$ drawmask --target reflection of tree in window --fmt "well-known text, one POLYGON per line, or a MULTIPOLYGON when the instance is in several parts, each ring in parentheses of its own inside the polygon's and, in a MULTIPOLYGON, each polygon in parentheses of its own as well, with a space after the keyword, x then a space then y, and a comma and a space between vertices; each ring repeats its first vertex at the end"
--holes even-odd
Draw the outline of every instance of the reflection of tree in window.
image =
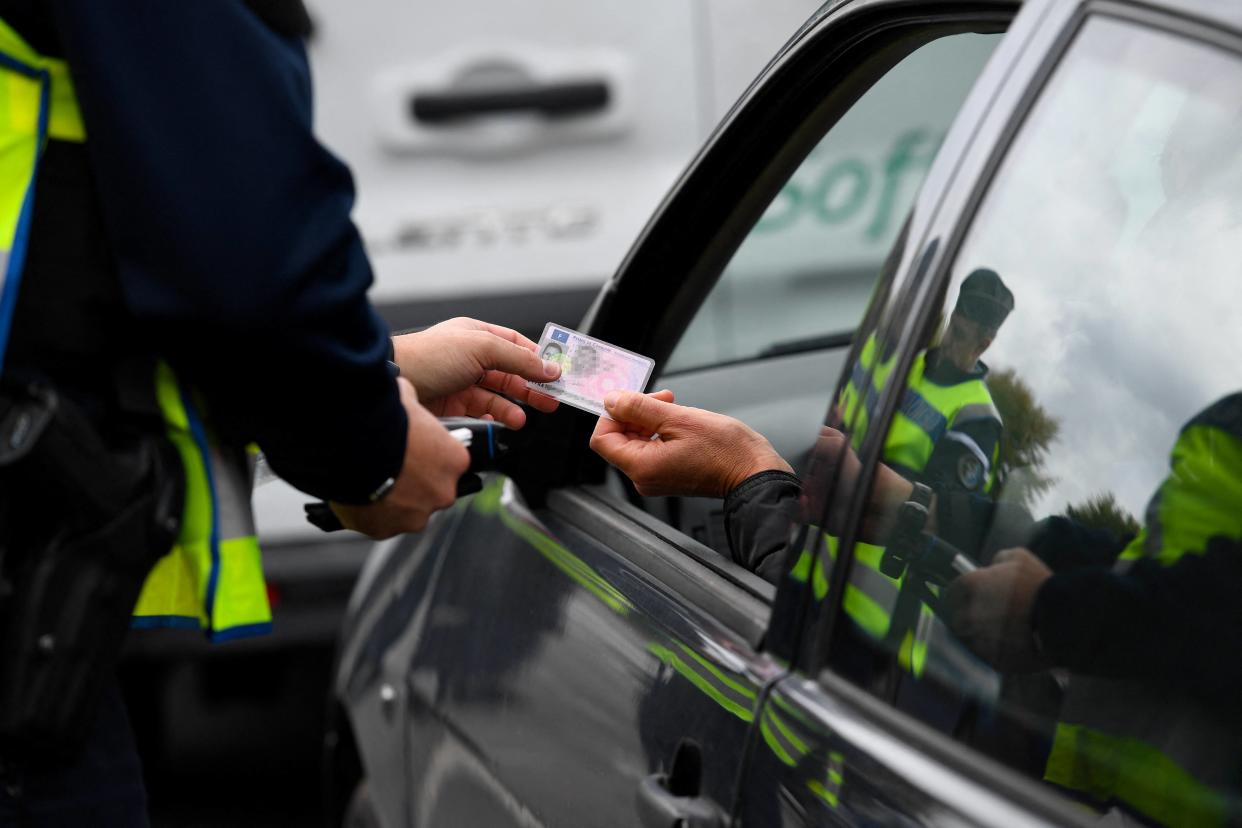
POLYGON ((998 476, 1006 499, 1030 506, 1055 483, 1055 478, 1042 472, 1050 446, 1057 438, 1060 428, 1059 420, 1037 402, 1031 389, 1018 375, 1012 367, 991 372, 987 379, 987 384, 1005 427, 998 464, 998 476))
POLYGON ((1112 492, 1105 492, 1093 496, 1078 504, 1067 504, 1065 511, 1067 516, 1078 523, 1087 527, 1103 529, 1109 531, 1119 540, 1129 540, 1139 533, 1141 526, 1138 520, 1120 505, 1112 492))

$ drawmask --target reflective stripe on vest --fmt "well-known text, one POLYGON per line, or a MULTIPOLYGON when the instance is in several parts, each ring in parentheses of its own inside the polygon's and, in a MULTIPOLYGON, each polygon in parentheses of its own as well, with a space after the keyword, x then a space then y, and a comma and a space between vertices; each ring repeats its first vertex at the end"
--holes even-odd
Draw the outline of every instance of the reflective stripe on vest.
POLYGON ((186 499, 181 530, 174 548, 158 561, 146 581, 135 608, 133 625, 144 628, 165 626, 203 628, 216 642, 269 631, 271 616, 250 503, 249 462, 243 451, 223 449, 214 439, 189 396, 180 386, 170 368, 162 362, 157 368, 155 381, 158 401, 166 423, 168 436, 180 453, 186 473, 186 499))
MULTIPOLYGON (((1237 745, 1242 743, 1242 733, 1194 699, 1157 683, 1071 675, 1045 772, 1046 780, 1089 795, 1101 803, 1117 801, 1161 823, 1184 825, 1221 825, 1240 816, 1229 811, 1228 791, 1236 788, 1237 745)), ((1229 430, 1193 422, 1181 432, 1172 452, 1170 473, 1149 504, 1145 527, 1121 555, 1116 566, 1123 571, 1139 558, 1153 558, 1168 566, 1186 555, 1202 554, 1211 536, 1242 537, 1242 421, 1229 430)), ((1242 399, 1234 397, 1234 405, 1242 411, 1242 399)))
MULTIPOLYGON (((970 687, 976 698, 986 700, 998 698, 1000 690, 1000 676, 961 644, 929 607, 924 604, 920 606, 919 619, 915 629, 906 631, 898 647, 897 655, 899 666, 917 677, 929 672, 951 686, 970 687)), ((855 543, 855 565, 849 574, 843 598, 843 608, 852 621, 871 639, 881 642, 886 638, 903 580, 886 577, 878 568, 883 548, 868 544, 855 543)), ((814 563, 813 553, 805 549, 794 567, 794 577, 804 582, 814 563)), ((827 594, 827 579, 822 573, 827 567, 815 566, 812 582, 817 600, 827 594)), ((822 538, 831 566, 836 562, 840 541, 834 536, 824 532, 822 538)))
MULTIPOLYGON (((271 619, 249 502, 249 472, 244 453, 225 450, 213 441, 210 430, 187 400, 168 366, 160 365, 153 380, 170 439, 177 446, 186 472, 186 500, 180 533, 175 548, 155 565, 145 582, 135 610, 134 626, 187 626, 204 628, 216 641, 268 630, 271 619)), ((23 268, 30 226, 39 160, 49 138, 80 143, 87 138, 66 63, 41 56, 0 19, 0 274, 0 364, 2 368, 23 268)))
POLYGON ((939 441, 950 435, 957 437, 981 460, 985 474, 985 491, 990 490, 996 456, 995 449, 991 457, 984 455, 980 447, 967 437, 950 430, 955 426, 976 419, 1001 420, 983 379, 973 379, 950 386, 944 386, 925 380, 925 354, 920 353, 911 368, 901 403, 885 441, 884 456, 886 462, 917 473, 925 469, 939 441))
POLYGON ((8 25, 0 21, 0 187, 0 300, 0 369, 5 356, 26 252, 38 164, 49 136, 64 140, 83 141, 84 131, 66 64, 62 61, 44 58, 36 52, 8 25))
POLYGON ((840 400, 843 421, 852 432, 851 445, 858 452, 874 414, 879 394, 886 385, 895 364, 895 354, 877 365, 877 340, 873 332, 864 344, 858 360, 853 367, 850 378, 842 392, 840 400))

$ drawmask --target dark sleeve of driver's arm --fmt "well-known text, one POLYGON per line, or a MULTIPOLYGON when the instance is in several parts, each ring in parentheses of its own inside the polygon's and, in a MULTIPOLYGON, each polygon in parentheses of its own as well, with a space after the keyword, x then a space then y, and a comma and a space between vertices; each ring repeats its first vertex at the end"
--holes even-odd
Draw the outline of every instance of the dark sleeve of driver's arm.
POLYGON ((313 495, 358 502, 401 468, 407 422, 393 381, 385 369, 386 331, 365 298, 372 274, 350 214, 354 192, 348 169, 317 142, 312 133, 309 67, 301 43, 271 31, 239 0, 203 2, 55 0, 56 17, 87 129, 87 144, 127 306, 156 346, 207 397, 214 418, 236 436, 258 442, 278 474, 313 495))
POLYGON ((771 583, 778 583, 784 567, 784 555, 795 520, 801 485, 797 477, 787 472, 774 470, 758 473, 748 478, 727 494, 724 505, 726 531, 733 560, 771 583))

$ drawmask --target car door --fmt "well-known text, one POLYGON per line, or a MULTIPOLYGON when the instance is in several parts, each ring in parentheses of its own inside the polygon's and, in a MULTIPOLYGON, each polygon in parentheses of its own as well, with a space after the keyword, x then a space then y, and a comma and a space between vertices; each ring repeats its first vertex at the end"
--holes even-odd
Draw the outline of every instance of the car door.
POLYGON ((801 578, 795 566, 779 590, 776 623, 809 630, 757 719, 780 717, 786 728, 757 740, 739 797, 741 820, 834 824, 1227 824, 1240 814, 1235 770, 1242 747, 1235 711, 1238 680, 1204 631, 1237 629, 1234 578, 1210 567, 1236 557, 1238 461, 1236 278, 1229 263, 1242 232, 1235 135, 1242 64, 1236 9, 1155 11, 1143 4, 1067 2, 1028 3, 966 106, 917 203, 905 243, 893 256, 895 275, 859 336, 837 398, 852 380, 867 399, 867 418, 830 411, 827 422, 843 430, 863 466, 855 479, 837 454, 806 496, 827 505, 797 538, 816 568, 801 578), (1013 311, 987 347, 987 385, 1004 422, 996 488, 983 496, 934 484, 931 513, 901 506, 917 530, 867 522, 899 490, 885 452, 917 390, 912 369, 945 343, 965 280, 981 267, 1000 274, 1013 294, 1013 311), (864 540, 897 554, 876 569, 864 558, 864 540), (894 361, 887 371, 860 356, 870 342, 894 361), (900 595, 919 585, 914 612, 900 614, 900 595), (965 596, 990 596, 997 612, 983 615, 965 596), (888 630, 872 628, 867 611, 887 614, 888 630), (884 588, 895 600, 876 607, 884 588))
MULTIPOLYGON (((760 647, 773 597, 771 586, 669 525, 654 504, 638 510, 615 483, 600 485, 600 464, 582 449, 592 420, 567 410, 539 428, 563 435, 564 466, 576 470, 582 484, 555 483, 542 498, 520 474, 475 498, 444 556, 421 645, 409 667, 411 697, 432 702, 410 720, 414 824, 468 807, 497 821, 519 809, 552 824, 670 824, 701 809, 723 819, 733 808, 736 782, 751 735, 786 727, 780 717, 756 721, 760 695, 782 669, 764 649, 794 646, 771 637, 760 647), (431 770, 456 769, 457 788, 431 770)), ((785 376, 787 390, 801 388, 805 364, 818 362, 824 384, 789 423, 771 423, 793 456, 810 447, 831 374, 869 293, 885 245, 866 234, 894 236, 926 164, 886 165, 916 128, 925 129, 928 157, 995 42, 1009 17, 1008 4, 928 6, 913 14, 904 4, 845 4, 817 22, 750 93, 652 224, 596 310, 590 330, 653 355, 692 403, 694 383, 707 390, 714 381, 736 388, 749 377, 785 376), (766 327, 769 340, 714 342, 707 356, 692 334, 695 324, 719 331, 723 292, 741 293, 763 279, 786 299, 762 309, 752 320, 730 320, 738 332, 766 327), (926 107, 908 107, 905 120, 888 111, 929 66, 949 66, 926 107), (795 189, 817 191, 820 202, 799 221, 749 232, 763 216, 787 211, 795 189), (859 240, 846 254, 828 261, 814 250, 833 241, 833 233, 859 240), (812 301, 824 306, 824 317, 808 316, 795 329, 782 314, 812 301), (732 253, 745 246, 782 250, 801 246, 801 260, 732 253), (876 196, 868 211, 856 203, 866 174, 875 175, 876 196), (724 217, 704 213, 723 198, 716 190, 737 193, 724 217), (671 280, 684 261, 687 275, 671 280)), ((740 409, 747 396, 725 400, 740 409)))
MULTIPOLYGON (((566 407, 551 417, 534 418, 504 477, 437 520, 423 539, 408 538, 389 548, 355 595, 355 610, 370 628, 369 640, 349 642, 345 662, 366 651, 365 667, 345 682, 371 794, 391 824, 719 825, 734 811, 744 762, 761 734, 788 731, 784 716, 757 717, 763 695, 786 669, 776 654, 794 652, 802 630, 769 628, 775 588, 702 541, 712 516, 688 501, 642 501, 586 447, 594 419, 566 407), (399 750, 387 736, 402 727, 399 750)), ((812 20, 743 98, 658 213, 587 318, 590 332, 655 357, 661 377, 686 400, 750 418, 794 461, 806 454, 883 260, 936 148, 1014 11, 1012 2, 911 4, 866 0, 832 5, 812 20), (765 303, 733 298, 754 295, 763 281, 779 296, 765 303), (751 317, 729 310, 741 304, 755 310, 751 317)))

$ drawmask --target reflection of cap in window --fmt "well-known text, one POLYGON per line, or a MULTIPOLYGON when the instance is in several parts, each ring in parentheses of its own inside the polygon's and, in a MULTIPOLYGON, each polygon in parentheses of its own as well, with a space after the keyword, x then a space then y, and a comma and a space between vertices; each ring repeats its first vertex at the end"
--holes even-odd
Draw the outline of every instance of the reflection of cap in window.
POLYGON ((955 311, 965 317, 993 330, 998 329, 1014 307, 1014 296, 995 271, 985 268, 978 268, 969 274, 961 285, 955 311))

